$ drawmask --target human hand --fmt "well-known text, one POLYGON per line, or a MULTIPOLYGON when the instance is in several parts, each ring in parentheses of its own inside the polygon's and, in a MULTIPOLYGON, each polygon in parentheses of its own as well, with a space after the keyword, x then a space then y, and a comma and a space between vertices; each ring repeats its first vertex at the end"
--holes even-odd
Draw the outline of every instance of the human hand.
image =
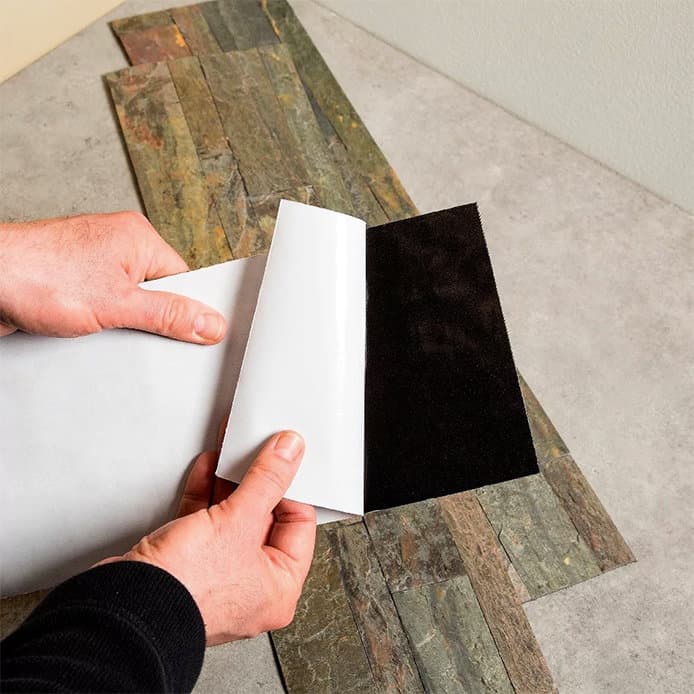
POLYGON ((105 560, 109 562, 122 560, 147 562, 167 571, 181 582, 192 595, 203 617, 208 645, 255 636, 265 631, 284 627, 291 622, 301 590, 312 560, 316 526, 315 510, 312 506, 282 499, 296 473, 304 452, 304 441, 295 432, 280 432, 267 442, 237 488, 231 483, 214 477, 217 456, 215 452, 202 453, 197 459, 188 478, 177 518, 143 539, 124 556, 105 560))
POLYGON ((186 263, 159 235, 144 216, 134 211, 106 214, 94 214, 24 223, 0 224, 0 337, 18 329, 31 333, 62 337, 75 337, 110 328, 126 327, 159 334, 180 340, 204 344, 218 343, 227 329, 224 319, 218 312, 194 300, 170 293, 144 290, 137 286, 141 281, 188 271, 186 263))

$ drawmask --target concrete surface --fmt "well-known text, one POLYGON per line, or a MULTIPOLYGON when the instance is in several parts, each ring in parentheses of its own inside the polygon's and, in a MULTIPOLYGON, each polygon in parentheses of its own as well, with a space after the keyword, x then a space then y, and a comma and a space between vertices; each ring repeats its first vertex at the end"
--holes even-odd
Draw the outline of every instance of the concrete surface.
MULTIPOLYGON (((694 220, 690 216, 480 98, 309 1, 293 2, 302 21, 422 212, 478 200, 516 360, 638 558, 638 563, 528 604, 526 609, 561 692, 689 692, 694 678, 694 586, 691 561, 694 530, 692 455, 694 444, 694 220)), ((0 87, 0 218, 7 220, 138 207, 139 199, 100 75, 127 63, 102 19, 0 87)), ((209 650, 199 692, 281 691, 268 639, 263 638, 209 650)), ((111 17, 170 6, 170 0, 126 2, 111 17)))

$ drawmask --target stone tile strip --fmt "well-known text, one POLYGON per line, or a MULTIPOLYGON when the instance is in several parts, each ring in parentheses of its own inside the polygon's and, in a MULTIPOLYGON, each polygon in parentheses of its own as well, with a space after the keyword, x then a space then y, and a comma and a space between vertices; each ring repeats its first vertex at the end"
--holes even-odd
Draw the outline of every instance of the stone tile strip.
POLYGON ((177 25, 191 54, 196 55, 221 52, 221 48, 211 32, 208 24, 199 6, 192 5, 170 9, 171 20, 177 25))
POLYGON ((582 538, 592 550, 601 571, 606 571, 635 561, 635 557, 587 480, 570 455, 567 447, 523 377, 519 373, 519 380, 539 465, 545 479, 560 502, 582 538))
POLYGON ((398 693, 415 693, 424 691, 405 632, 374 551, 365 525, 361 522, 346 524, 332 524, 328 532, 338 555, 344 584, 355 621, 361 637, 378 691, 398 693))
POLYGON ((236 257, 244 257, 268 249, 280 198, 325 206, 326 201, 351 212, 350 195, 335 164, 285 46, 273 45, 247 51, 199 57, 192 56, 159 64, 135 66, 107 76, 148 216, 160 233, 181 253, 191 267, 202 267, 236 257))
MULTIPOLYGON (((111 22, 111 26, 114 31, 119 37, 123 34, 128 33, 137 33, 152 28, 170 25, 173 21, 169 10, 156 11, 114 20, 111 22)), ((131 64, 137 64, 136 59, 131 59, 131 64)))
POLYGON ((307 174, 297 150, 298 144, 289 129, 257 50, 201 56, 200 62, 208 83, 228 141, 237 162, 249 196, 253 197, 293 188, 309 183, 307 174))
POLYGON ((518 374, 519 382, 538 462, 540 468, 548 461, 569 453, 568 449, 525 380, 519 372, 518 374))
POLYGON ((592 488, 570 455, 547 461, 542 469, 543 476, 560 502, 584 541, 590 548, 602 572, 636 561, 634 555, 592 488))
POLYGON ((516 692, 541 694, 554 691, 552 677, 506 570, 503 554, 494 531, 480 505, 475 492, 465 492, 437 499, 464 564, 466 572, 502 659, 511 682, 516 692))
POLYGON ((437 583, 465 573, 464 567, 439 507, 434 499, 382 511, 376 511, 366 514, 365 521, 390 591, 394 593, 433 583, 437 583))
POLYGON ((313 694, 317 692, 371 694, 377 690, 343 582, 339 559, 324 526, 318 529, 314 559, 298 605, 294 621, 286 628, 272 633, 272 638, 288 691, 299 694, 313 694))
POLYGON ((202 267, 232 259, 232 255, 225 233, 215 207, 211 202, 209 192, 192 137, 167 65, 163 62, 136 66, 106 76, 129 151, 142 197, 150 220, 166 240, 184 257, 191 267, 202 267))
POLYGON ((289 128, 299 144, 298 153, 322 204, 330 209, 350 214, 354 213, 352 202, 342 176, 313 112, 312 108, 287 48, 283 45, 263 46, 259 50, 261 59, 274 88, 278 102, 282 107, 289 128))
POLYGON ((415 658, 425 689, 430 692, 514 692, 465 571, 465 566, 440 506, 436 499, 366 514, 366 524, 415 658))
POLYGON ((476 490, 476 495, 500 542, 527 588, 532 598, 537 598, 600 574, 600 568, 592 551, 580 535, 563 507, 541 474, 537 474, 476 490))
MULTIPOLYGON (((259 0, 218 0, 218 3, 205 3, 205 9, 213 18, 215 35, 219 35, 223 42, 228 43, 228 36, 232 36, 235 49, 242 50, 277 43, 278 39, 268 19, 262 11, 259 0), (212 6, 217 6, 213 11, 212 6)), ((231 48, 224 48, 224 50, 231 50, 231 48)))
POLYGON ((514 690, 467 576, 458 576, 444 582, 424 585, 393 595, 398 611, 412 644, 419 670, 428 692, 441 692, 467 694, 484 694, 488 693, 513 694, 514 690))
MULTIPOLYGON (((356 171, 365 176, 371 190, 388 219, 392 221, 416 215, 417 210, 399 180, 370 134, 286 0, 262 0, 261 5, 278 37, 287 45, 302 81, 344 145, 350 160, 356 171)), ((367 223, 374 224, 371 220, 367 218, 367 223)))

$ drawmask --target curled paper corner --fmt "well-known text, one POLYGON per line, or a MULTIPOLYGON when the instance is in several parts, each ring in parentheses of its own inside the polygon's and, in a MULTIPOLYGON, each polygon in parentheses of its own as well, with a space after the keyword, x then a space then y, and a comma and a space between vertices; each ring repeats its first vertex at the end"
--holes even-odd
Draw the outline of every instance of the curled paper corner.
POLYGON ((282 199, 279 211, 218 465, 217 475, 238 483, 252 461, 259 444, 278 430, 294 429, 303 435, 307 443, 303 462, 286 496, 291 499, 352 514, 363 514, 364 480, 364 394, 366 283, 366 222, 349 215, 282 199))

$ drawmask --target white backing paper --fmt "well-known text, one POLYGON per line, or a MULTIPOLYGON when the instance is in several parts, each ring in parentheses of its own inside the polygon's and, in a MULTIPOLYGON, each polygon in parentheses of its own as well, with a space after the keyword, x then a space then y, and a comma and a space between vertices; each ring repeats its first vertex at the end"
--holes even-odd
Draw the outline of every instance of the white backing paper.
MULTIPOLYGON (((116 330, 76 339, 46 338, 17 333, 0 340, 0 593, 5 596, 50 586, 107 556, 127 551, 138 539, 172 517, 190 464, 198 452, 214 448, 218 425, 228 410, 238 377, 265 264, 265 256, 258 256, 146 283, 145 288, 180 293, 210 305, 225 315, 230 329, 221 345, 201 347, 135 331, 116 330)), ((314 353, 307 361, 320 359, 315 350, 338 348, 334 358, 353 358, 339 350, 352 348, 343 331, 325 338, 320 331, 343 330, 335 312, 356 311, 359 295, 346 296, 329 287, 306 300, 317 305, 306 304, 302 317, 290 318, 287 307, 296 294, 283 295, 279 285, 310 275, 350 291, 350 281, 343 276, 361 264, 345 239, 355 225, 346 216, 300 205, 289 206, 290 220, 270 253, 280 281, 276 283, 270 271, 264 281, 263 316, 254 323, 253 332, 259 351, 261 335, 313 349, 292 327, 315 334, 314 353), (325 238, 316 239, 319 221, 325 238), (312 314, 322 323, 311 327, 312 314)), ((264 410, 273 394, 272 381, 258 373, 261 384, 254 398, 250 376, 264 361, 254 359, 235 416, 252 422, 255 434, 240 431, 241 422, 230 427, 226 447, 239 435, 239 449, 257 448, 273 431, 274 418, 254 419, 256 412, 279 413, 274 405, 264 410)), ((349 466, 357 472, 347 476, 353 492, 363 471, 361 428, 344 441, 348 414, 320 420, 333 428, 323 432, 337 458, 322 461, 325 466, 349 466)), ((326 353, 318 373, 328 388, 344 389, 322 399, 322 406, 352 407, 340 398, 351 396, 339 373, 330 378, 326 353)), ((290 416, 276 423, 277 428, 295 427, 307 437, 307 457, 326 448, 301 421, 290 416)), ((314 504, 335 507, 336 498, 330 489, 324 499, 310 479, 306 482, 314 504)), ((295 391, 296 402, 320 395, 316 380, 295 391)), ((343 513, 318 509, 319 523, 346 517, 343 513)), ((358 425, 363 426, 363 383, 354 407, 362 407, 358 425)), ((345 511, 358 508, 354 499, 345 497, 345 511)))
POLYGON ((286 496, 291 499, 355 514, 363 514, 363 447, 366 283, 365 279, 365 222, 352 216, 282 200, 243 364, 216 474, 238 483, 252 460, 260 442, 279 430, 293 429, 303 434, 306 443, 305 458, 286 496))

